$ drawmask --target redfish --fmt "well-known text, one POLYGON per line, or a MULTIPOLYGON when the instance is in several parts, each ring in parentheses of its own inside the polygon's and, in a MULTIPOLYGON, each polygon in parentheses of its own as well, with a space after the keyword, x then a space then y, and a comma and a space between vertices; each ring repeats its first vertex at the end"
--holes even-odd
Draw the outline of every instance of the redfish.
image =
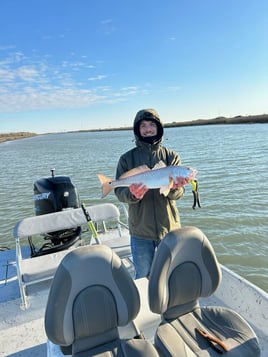
POLYGON ((134 184, 138 184, 142 183, 144 185, 149 189, 155 189, 159 188, 160 193, 167 197, 173 184, 177 177, 187 178, 190 180, 196 180, 197 170, 190 167, 181 166, 177 165, 166 166, 162 160, 151 169, 147 165, 143 165, 136 168, 132 169, 125 173, 118 179, 114 180, 102 174, 97 174, 102 186, 102 197, 104 197, 110 193, 114 189, 118 187, 128 187, 134 184))

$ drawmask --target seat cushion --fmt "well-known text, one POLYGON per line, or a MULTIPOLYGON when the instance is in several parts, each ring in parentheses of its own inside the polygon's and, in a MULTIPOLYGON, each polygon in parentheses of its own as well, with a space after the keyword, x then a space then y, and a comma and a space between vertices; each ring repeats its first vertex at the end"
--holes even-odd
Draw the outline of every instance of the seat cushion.
POLYGON ((24 283, 29 284, 32 282, 36 282, 51 278, 52 278, 59 265, 62 260, 71 250, 66 250, 62 251, 49 254, 38 257, 23 259, 20 261, 21 269, 22 279, 24 283))
POLYGON ((123 340, 117 339, 109 343, 104 344, 93 349, 78 353, 73 355, 75 357, 109 357, 113 356, 120 357, 160 357, 156 349, 152 343, 146 340, 141 339, 137 339, 123 340))
POLYGON ((260 356, 260 350, 257 338, 254 332, 248 323, 237 313, 225 307, 216 307, 212 306, 208 307, 197 308, 192 312, 181 316, 177 319, 162 322, 157 331, 155 337, 155 345, 163 352, 164 356, 182 357, 197 356, 219 356, 219 352, 216 349, 222 350, 226 356, 239 357, 255 357, 260 356), (229 350, 226 352, 218 345, 204 337, 197 331, 200 329, 223 342, 229 350))

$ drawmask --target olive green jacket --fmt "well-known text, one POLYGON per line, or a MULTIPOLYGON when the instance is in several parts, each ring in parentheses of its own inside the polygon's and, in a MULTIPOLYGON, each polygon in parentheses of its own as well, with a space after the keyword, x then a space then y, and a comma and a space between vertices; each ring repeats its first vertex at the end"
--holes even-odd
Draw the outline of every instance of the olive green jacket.
MULTIPOLYGON (((119 201, 129 204, 129 226, 130 234, 135 237, 153 240, 157 240, 161 239, 170 231, 180 227, 180 219, 178 210, 176 204, 176 200, 182 197, 184 193, 184 188, 171 190, 167 197, 161 194, 158 189, 150 189, 141 200, 136 199, 131 193, 128 187, 119 187, 115 189, 115 193, 119 201)), ((120 157, 117 168, 116 177, 117 179, 124 173, 134 168, 144 164, 151 168, 161 160, 167 165, 180 165, 181 161, 180 156, 174 151, 162 146, 162 138, 157 144, 151 144, 141 141, 136 136, 136 147, 127 152, 120 157)))

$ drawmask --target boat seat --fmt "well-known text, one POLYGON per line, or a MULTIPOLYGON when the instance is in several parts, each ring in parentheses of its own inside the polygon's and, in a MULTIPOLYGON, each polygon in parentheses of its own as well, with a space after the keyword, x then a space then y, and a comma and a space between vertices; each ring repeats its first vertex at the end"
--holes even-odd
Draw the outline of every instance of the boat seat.
POLYGON ((44 255, 39 257, 23 259, 21 261, 21 269, 23 272, 23 282, 27 285, 36 284, 34 283, 44 281, 53 276, 60 262, 64 256, 70 252, 70 250, 66 250, 44 255))
POLYGON ((245 319, 234 311, 222 306, 202 306, 199 298, 211 296, 221 282, 221 269, 212 246, 202 231, 195 227, 184 227, 167 234, 158 247, 152 266, 149 282, 148 292, 149 296, 149 305, 152 312, 161 314, 162 319, 155 334, 155 344, 164 357, 217 356, 222 353, 227 357, 253 357, 260 356, 260 349, 257 336, 245 319))
MULTIPOLYGON (((82 208, 77 208, 38 216, 28 217, 18 222, 14 228, 14 235, 16 242, 16 259, 17 273, 23 309, 29 307, 29 301, 27 298, 27 286, 50 280, 53 278, 56 270, 64 256, 76 247, 72 246, 67 250, 52 253, 35 257, 34 258, 26 257, 22 253, 22 245, 27 242, 28 238, 56 231, 65 230, 87 225, 88 223, 84 214, 82 208)), ((106 244, 116 251, 117 251, 121 258, 127 258, 131 256, 130 239, 128 230, 126 225, 121 222, 119 208, 113 204, 106 203, 86 207, 91 219, 99 229, 98 236, 92 239, 94 233, 90 232, 89 244, 106 244), (108 225, 111 221, 113 224, 113 229, 109 229, 108 225)))
POLYGON ((123 339, 119 336, 119 326, 125 326, 135 319, 140 309, 140 296, 134 281, 118 255, 105 245, 91 245, 77 248, 64 257, 56 272, 50 289, 45 312, 45 330, 49 341, 57 345, 65 346, 71 346, 71 355, 82 357, 91 356, 106 357, 110 356, 119 357, 141 357, 146 356, 151 357, 160 356, 152 343, 142 338, 138 330, 138 335, 123 339))

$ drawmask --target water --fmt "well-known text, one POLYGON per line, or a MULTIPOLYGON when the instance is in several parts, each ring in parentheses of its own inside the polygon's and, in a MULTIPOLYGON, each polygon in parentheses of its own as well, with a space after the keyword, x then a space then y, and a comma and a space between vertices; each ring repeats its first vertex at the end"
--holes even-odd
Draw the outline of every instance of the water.
MULTIPOLYGON (((213 245, 220 262, 268 292, 268 266, 267 262, 268 250, 268 192, 267 188, 268 178, 268 124, 255 124, 251 125, 221 125, 165 129, 165 145, 174 149, 180 153, 184 164, 196 167, 198 172, 202 209, 192 210, 193 201, 191 184, 187 186, 184 198, 178 202, 182 224, 196 226, 203 230, 213 245)), ((33 182, 42 177, 50 176, 50 168, 55 168, 57 175, 69 175, 79 191, 80 199, 88 205, 100 202, 101 190, 96 174, 100 172, 113 178, 119 155, 134 146, 132 131, 121 131, 117 132, 73 133, 51 134, 0 144, 1 169, 0 174, 0 246, 4 244, 14 247, 13 228, 18 220, 34 214, 33 191, 33 182)), ((117 203, 116 197, 112 194, 102 201, 117 203)))

